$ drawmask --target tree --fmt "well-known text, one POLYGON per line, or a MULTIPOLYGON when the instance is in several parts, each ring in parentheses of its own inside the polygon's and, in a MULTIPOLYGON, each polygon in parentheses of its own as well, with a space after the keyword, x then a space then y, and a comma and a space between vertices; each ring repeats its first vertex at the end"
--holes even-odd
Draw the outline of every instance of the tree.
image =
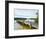
POLYGON ((35 20, 35 23, 39 24, 38 23, 38 12, 36 13, 37 17, 35 20))

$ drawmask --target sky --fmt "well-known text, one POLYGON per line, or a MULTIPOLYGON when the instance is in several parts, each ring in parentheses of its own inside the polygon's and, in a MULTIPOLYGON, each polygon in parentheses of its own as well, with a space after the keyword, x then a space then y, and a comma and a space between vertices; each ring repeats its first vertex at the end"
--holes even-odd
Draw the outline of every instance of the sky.
POLYGON ((19 18, 36 18, 38 16, 36 14, 38 10, 36 9, 15 9, 14 12, 14 17, 19 18))

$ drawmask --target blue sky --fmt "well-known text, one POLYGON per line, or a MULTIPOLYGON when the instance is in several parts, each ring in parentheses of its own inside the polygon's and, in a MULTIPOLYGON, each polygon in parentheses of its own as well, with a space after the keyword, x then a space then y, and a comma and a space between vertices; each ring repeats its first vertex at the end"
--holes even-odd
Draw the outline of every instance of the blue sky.
POLYGON ((36 18, 38 16, 36 14, 38 10, 34 9, 15 9, 15 13, 14 16, 18 18, 36 18))

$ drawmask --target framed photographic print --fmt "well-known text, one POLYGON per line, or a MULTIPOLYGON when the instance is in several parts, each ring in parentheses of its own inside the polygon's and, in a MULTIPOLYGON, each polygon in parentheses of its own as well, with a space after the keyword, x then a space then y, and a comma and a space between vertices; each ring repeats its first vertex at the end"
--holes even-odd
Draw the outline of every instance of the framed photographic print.
POLYGON ((45 36, 45 3, 35 2, 29 2, 15 1, 6 1, 5 4, 5 38, 12 38, 25 37, 34 37, 37 36, 35 37, 40 36, 45 36))

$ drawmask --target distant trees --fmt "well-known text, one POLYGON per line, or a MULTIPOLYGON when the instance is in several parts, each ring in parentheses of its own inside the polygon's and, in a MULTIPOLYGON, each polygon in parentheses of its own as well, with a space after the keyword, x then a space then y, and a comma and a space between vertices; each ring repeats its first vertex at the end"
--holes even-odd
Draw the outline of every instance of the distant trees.
POLYGON ((26 20, 26 18, 14 18, 14 20, 26 20))

